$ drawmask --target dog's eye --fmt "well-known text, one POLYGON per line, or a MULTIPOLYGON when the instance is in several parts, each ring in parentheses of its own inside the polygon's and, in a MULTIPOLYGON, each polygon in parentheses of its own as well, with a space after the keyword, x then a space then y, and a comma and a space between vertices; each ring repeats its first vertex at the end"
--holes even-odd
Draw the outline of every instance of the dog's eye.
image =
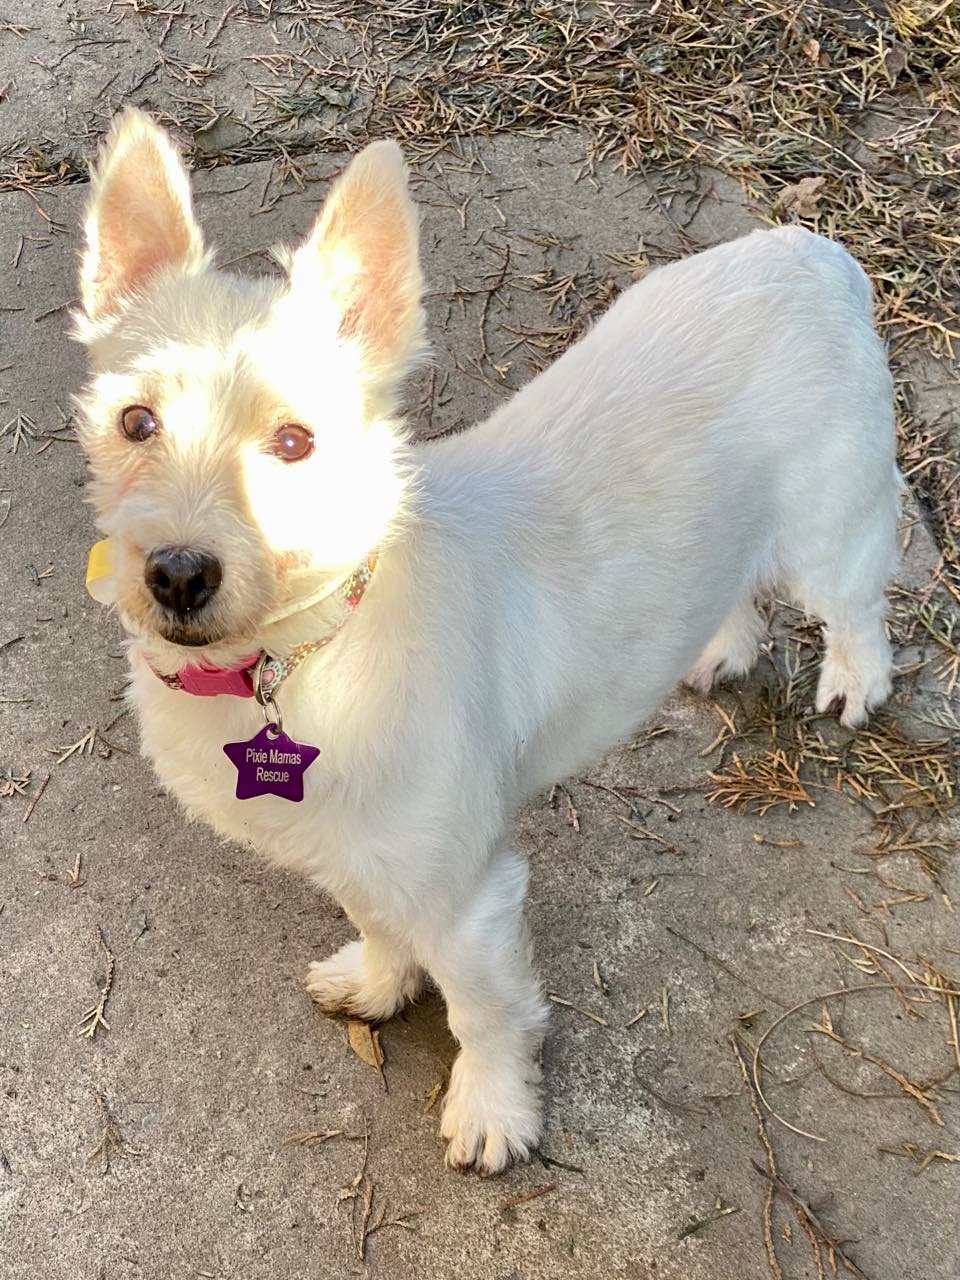
POLYGON ((125 436, 132 441, 143 442, 158 432, 160 428, 159 422, 150 409, 140 405, 126 407, 121 415, 121 428, 125 436))
POLYGON ((314 437, 309 429, 299 424, 289 423, 278 428, 273 437, 271 451, 284 462, 297 462, 310 456, 314 448, 314 437))

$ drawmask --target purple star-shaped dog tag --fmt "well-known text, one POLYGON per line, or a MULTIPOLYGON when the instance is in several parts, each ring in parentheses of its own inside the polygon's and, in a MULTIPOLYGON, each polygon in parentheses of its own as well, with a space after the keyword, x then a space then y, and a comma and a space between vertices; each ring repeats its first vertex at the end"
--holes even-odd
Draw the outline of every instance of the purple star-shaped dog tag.
POLYGON ((271 724, 266 726, 254 737, 248 741, 224 744, 223 750, 238 770, 236 798, 241 800, 269 794, 294 802, 301 802, 304 798, 303 775, 320 753, 318 748, 297 742, 271 724))

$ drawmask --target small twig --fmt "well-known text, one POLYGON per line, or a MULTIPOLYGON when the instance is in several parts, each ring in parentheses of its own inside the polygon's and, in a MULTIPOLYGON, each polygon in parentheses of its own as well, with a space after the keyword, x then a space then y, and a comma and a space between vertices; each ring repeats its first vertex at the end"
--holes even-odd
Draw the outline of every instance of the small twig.
POLYGON ((807 1203, 777 1174, 770 1174, 752 1159, 752 1165, 759 1175, 770 1182, 794 1207, 802 1221, 805 1217, 826 1246, 858 1280, 869 1280, 864 1272, 845 1252, 840 1243, 827 1232, 816 1215, 807 1203))
POLYGON ((698 1232, 705 1227, 726 1216, 740 1211, 740 1206, 727 1205, 718 1197, 712 1211, 707 1215, 691 1222, 677 1235, 677 1240, 681 1241, 698 1232))
POLYGON ((115 970, 115 959, 105 940, 102 929, 98 928, 97 933, 100 946, 107 958, 107 969, 105 981, 97 1002, 83 1014, 79 1022, 78 1036, 93 1039, 97 1031, 101 1026, 109 1032, 110 1028, 103 1015, 112 989, 115 970))
POLYGON ((850 1054, 876 1067, 896 1082, 902 1090, 924 1108, 937 1126, 943 1127, 943 1121, 935 1105, 926 1092, 904 1074, 880 1058, 857 1046, 852 1045, 831 1028, 821 1024, 810 1028, 811 1032, 823 1035, 846 1050, 850 1054))
MULTIPOLYGON (((816 995, 798 1003, 786 1011, 771 1024, 761 1036, 753 1052, 752 1078, 760 1100, 767 1111, 780 1124, 793 1132, 817 1142, 826 1142, 824 1138, 793 1125, 775 1111, 766 1098, 760 1080, 760 1054, 764 1044, 780 1025, 799 1010, 832 998, 838 998, 863 992, 885 992, 889 994, 891 990, 890 985, 883 983, 844 987, 816 995)), ((955 995, 960 993, 952 989, 940 987, 918 979, 916 984, 928 990, 955 995)))
POLYGON ((23 816, 22 821, 24 824, 29 821, 51 777, 50 773, 47 773, 38 788, 23 816))
POLYGON ((535 1158, 547 1168, 559 1168, 569 1172, 584 1174, 586 1170, 581 1166, 571 1164, 546 1155, 539 1151, 535 1152, 535 1158))
POLYGON ((284 1138, 283 1145, 296 1145, 307 1146, 322 1145, 334 1138, 345 1135, 343 1129, 333 1131, 310 1131, 291 1134, 284 1138))
POLYGON ((634 1063, 633 1075, 638 1086, 668 1109, 683 1114, 690 1114, 706 1116, 711 1113, 705 1109, 668 1098, 637 1072, 636 1063, 634 1063))
POLYGON ((226 23, 235 10, 235 4, 230 4, 224 11, 211 36, 206 42, 206 48, 210 48, 215 43, 222 31, 226 23))
POLYGON ((556 1190, 557 1183, 546 1184, 531 1191, 511 1198, 500 1203, 499 1208, 501 1212, 509 1210, 539 1198, 556 1190))
POLYGON ((873 952, 894 963, 907 977, 914 984, 918 984, 917 976, 901 961, 889 952, 856 938, 813 929, 806 929, 806 933, 835 941, 857 946, 865 950, 873 952))
POLYGON ((631 813, 636 814, 637 806, 628 793, 632 793, 636 797, 649 803, 662 806, 677 817, 683 812, 679 807, 656 796, 650 796, 633 787, 614 788, 582 777, 579 782, 593 789, 602 791, 615 797, 627 806, 631 813))
POLYGON ((884 1146, 879 1146, 878 1151, 893 1155, 912 1159, 917 1166, 915 1173, 919 1175, 935 1161, 939 1160, 945 1163, 960 1163, 960 1153, 951 1153, 936 1149, 923 1149, 917 1144, 904 1141, 899 1148, 884 1146))
POLYGON ((97 729, 95 725, 76 742, 65 748, 46 748, 50 753, 58 756, 56 764, 60 765, 73 755, 92 755, 97 737, 97 729))
POLYGON ((574 804, 569 790, 562 784, 555 784, 552 788, 548 799, 552 809, 557 809, 556 799, 557 793, 562 793, 566 801, 568 823, 578 835, 581 830, 579 813, 574 804))
MULTIPOLYGON (((756 1120, 759 1140, 765 1151, 768 1172, 772 1177, 778 1175, 778 1166, 754 1084, 751 1080, 738 1036, 731 1036, 730 1043, 749 1094, 751 1106, 756 1120)), ((769 1268, 775 1280, 784 1280, 782 1268, 776 1253, 773 1237, 773 1214, 774 1188, 771 1184, 768 1189, 762 1212, 762 1225, 764 1242, 769 1268)))
POLYGON ((604 1027, 609 1027, 609 1022, 601 1016, 581 1007, 580 1007, 568 1000, 548 992, 548 999, 555 1004, 568 1008, 579 1013, 585 1017, 604 1027))
POLYGON ((390 1227, 398 1227, 408 1231, 415 1231, 416 1227, 408 1220, 421 1214, 423 1210, 415 1209, 402 1211, 392 1218, 386 1218, 386 1212, 384 1208, 378 1221, 367 1229, 365 1238, 368 1239, 381 1230, 390 1227))
POLYGON ((741 984, 746 986, 765 999, 771 1000, 782 1008, 786 1007, 785 1003, 757 986, 734 970, 715 954, 709 951, 674 927, 668 924, 665 927, 667 932, 685 942, 741 984))
POLYGON ((62 312, 78 304, 79 299, 73 298, 63 303, 59 304, 40 313, 34 317, 34 323, 38 323, 54 315, 62 312))
POLYGON ((618 820, 628 829, 632 839, 652 841, 661 845, 669 852, 679 856, 683 852, 678 846, 656 833, 644 827, 621 815, 616 815, 618 820))
POLYGON ((70 887, 75 889, 82 886, 86 881, 80 877, 82 861, 82 853, 78 850, 76 854, 73 869, 67 873, 70 887))
POLYGON ((360 1224, 356 1242, 358 1260, 363 1262, 365 1258, 365 1252, 370 1218, 372 1213, 374 1190, 374 1185, 371 1179, 365 1179, 363 1185, 363 1195, 360 1224))

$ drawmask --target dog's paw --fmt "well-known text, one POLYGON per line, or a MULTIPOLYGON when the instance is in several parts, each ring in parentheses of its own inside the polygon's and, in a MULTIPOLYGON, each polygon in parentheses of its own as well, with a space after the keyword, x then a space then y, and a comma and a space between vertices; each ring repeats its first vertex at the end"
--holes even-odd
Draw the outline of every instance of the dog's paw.
POLYGON ((347 944, 327 960, 310 964, 307 971, 306 988, 312 998, 328 1016, 347 1016, 376 1022, 388 1020, 408 1001, 418 994, 421 981, 420 971, 410 965, 387 964, 360 939, 347 944))
POLYGON ((446 1161, 448 1166, 460 1172, 475 1171, 484 1177, 499 1174, 515 1161, 526 1161, 539 1143, 542 1127, 538 1070, 532 1062, 524 1070, 512 1072, 501 1067, 469 1063, 462 1054, 454 1064, 449 1089, 444 1102, 440 1133, 447 1144, 446 1161))
POLYGON ((842 654, 830 653, 829 648, 822 664, 815 701, 816 712, 824 714, 836 701, 841 704, 840 721, 846 727, 855 729, 866 722, 869 712, 887 700, 892 690, 891 666, 885 655, 877 654, 874 661, 855 665, 842 654))
POLYGON ((709 643, 698 661, 684 678, 684 683, 702 695, 707 695, 718 680, 745 676, 751 671, 757 660, 760 642, 764 634, 764 625, 753 606, 737 611, 721 628, 709 643))

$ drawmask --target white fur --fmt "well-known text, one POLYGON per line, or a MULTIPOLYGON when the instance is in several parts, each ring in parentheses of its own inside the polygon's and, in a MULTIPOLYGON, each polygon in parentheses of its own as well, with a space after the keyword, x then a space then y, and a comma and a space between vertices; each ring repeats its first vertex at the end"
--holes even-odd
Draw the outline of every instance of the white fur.
MULTIPOLYGON (((451 1029, 461 1044, 441 1122, 451 1164, 493 1174, 537 1144, 541 1130, 537 1054, 547 1016, 523 921, 527 868, 511 844, 517 805, 632 733, 685 673, 706 689, 716 672, 742 673, 752 664, 759 632, 751 599, 758 588, 775 584, 825 622, 827 648, 817 706, 844 698, 844 722, 857 724, 890 690, 890 654, 883 627, 884 589, 894 569, 898 496, 890 375, 871 320, 870 288, 860 268, 840 247, 800 229, 760 232, 660 270, 628 290, 583 340, 479 427, 448 439, 398 450, 397 472, 406 486, 367 595, 334 644, 302 665, 283 686, 281 701, 286 732, 321 749, 299 806, 274 797, 235 801, 235 773, 221 746, 257 733, 261 715, 253 701, 196 698, 168 689, 144 663, 145 640, 132 645, 132 692, 147 752, 163 782, 194 816, 318 882, 341 902, 364 936, 309 972, 308 988, 321 1005, 379 1019, 389 1016, 431 976, 446 998, 451 1029)), ((275 649, 322 632, 330 611, 323 605, 262 633, 257 643, 275 649)))

